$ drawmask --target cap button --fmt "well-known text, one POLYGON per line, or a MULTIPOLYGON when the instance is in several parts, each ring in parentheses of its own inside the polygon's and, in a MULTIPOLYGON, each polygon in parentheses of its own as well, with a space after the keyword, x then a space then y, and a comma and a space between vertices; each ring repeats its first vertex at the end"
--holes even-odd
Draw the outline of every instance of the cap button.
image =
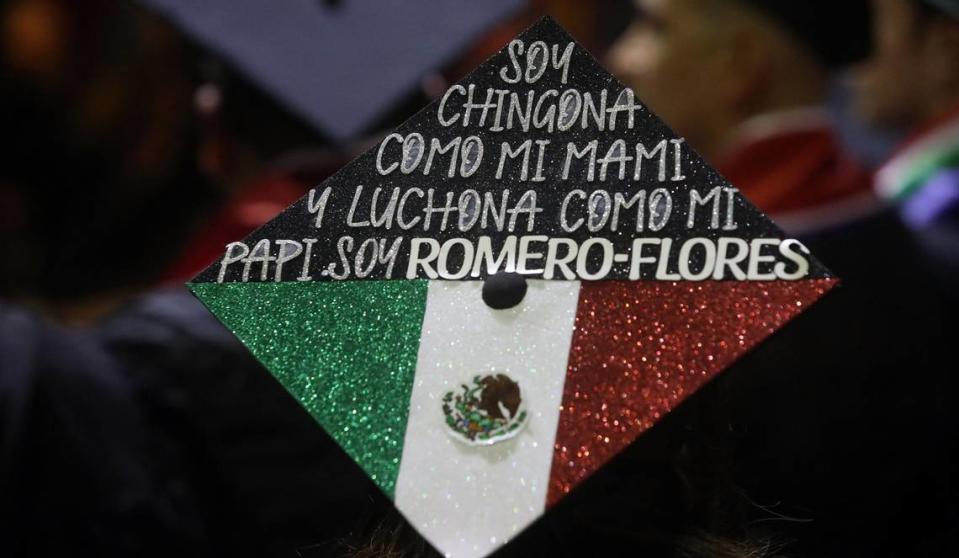
POLYGON ((507 309, 518 305, 524 298, 527 291, 527 281, 522 275, 510 272, 498 272, 486 278, 482 290, 482 297, 484 302, 493 309, 507 309))

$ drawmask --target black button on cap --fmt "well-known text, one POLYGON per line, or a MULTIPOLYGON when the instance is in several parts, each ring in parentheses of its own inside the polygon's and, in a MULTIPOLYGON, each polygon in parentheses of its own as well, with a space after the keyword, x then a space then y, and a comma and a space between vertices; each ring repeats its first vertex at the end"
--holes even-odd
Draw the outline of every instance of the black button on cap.
POLYGON ((482 298, 487 305, 494 309, 507 309, 518 305, 524 298, 527 291, 527 281, 523 276, 516 273, 506 272, 498 272, 488 277, 485 281, 482 290, 482 298))

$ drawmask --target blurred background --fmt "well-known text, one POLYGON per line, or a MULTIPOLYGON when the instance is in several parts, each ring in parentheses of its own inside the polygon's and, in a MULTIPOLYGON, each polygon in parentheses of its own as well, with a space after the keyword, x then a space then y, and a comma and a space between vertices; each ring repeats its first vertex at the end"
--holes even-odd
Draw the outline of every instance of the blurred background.
POLYGON ((421 556, 432 553, 360 471, 265 371, 181 286, 234 240, 242 238, 372 145, 543 15, 551 16, 788 233, 801 239, 844 280, 844 286, 694 397, 508 548, 501 555, 782 556, 950 556, 959 551, 954 358, 959 231, 959 2, 952 0, 791 1, 759 0, 494 0, 487 1, 259 0, 9 0, 0 4, 0 109, 5 137, 0 162, 0 550, 5 555, 421 556))

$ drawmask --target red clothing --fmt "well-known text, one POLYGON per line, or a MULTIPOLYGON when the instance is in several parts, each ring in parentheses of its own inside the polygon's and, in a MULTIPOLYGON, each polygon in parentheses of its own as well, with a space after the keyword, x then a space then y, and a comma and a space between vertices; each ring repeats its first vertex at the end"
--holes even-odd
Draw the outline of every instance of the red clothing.
POLYGON ((205 228, 195 235, 163 279, 164 283, 182 283, 188 281, 222 255, 226 245, 242 238, 277 215, 289 205, 306 193, 307 187, 294 179, 283 176, 269 176, 250 185, 229 202, 222 210, 205 228))
POLYGON ((189 280, 221 256, 228 243, 240 240, 273 218, 309 191, 311 185, 319 184, 368 147, 368 142, 362 142, 349 149, 304 151, 294 152, 282 159, 274 162, 269 171, 246 185, 243 189, 226 201, 224 205, 203 228, 193 235, 183 251, 167 272, 162 282, 181 284, 189 280))
POLYGON ((719 171, 751 201, 764 211, 773 215, 824 209, 829 205, 868 195, 871 190, 870 174, 843 150, 832 131, 827 126, 814 126, 803 129, 784 130, 741 143, 721 157, 718 163, 719 171))

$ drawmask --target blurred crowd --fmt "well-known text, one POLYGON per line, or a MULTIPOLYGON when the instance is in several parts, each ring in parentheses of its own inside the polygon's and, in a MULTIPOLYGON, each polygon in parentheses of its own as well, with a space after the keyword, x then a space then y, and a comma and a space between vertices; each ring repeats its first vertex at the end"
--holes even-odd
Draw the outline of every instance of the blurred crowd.
MULTIPOLYGON (((429 556, 433 551, 394 512, 388 500, 232 336, 181 286, 234 240, 242 238, 378 140, 545 13, 552 16, 750 199, 843 279, 842 286, 693 397, 505 549, 500 555, 779 556, 959 556, 959 387, 953 377, 959 271, 959 0, 601 0, 532 0, 449 39, 447 60, 419 60, 409 70, 414 84, 381 100, 373 118, 336 128, 289 105, 296 77, 264 79, 210 38, 146 0, 10 0, 0 5, 0 108, 6 141, 0 155, 0 554, 4 556, 429 556)), ((317 18, 334 19, 351 1, 316 1, 317 18)), ((389 22, 388 13, 364 30, 372 42, 389 22)), ((299 55, 279 50, 270 63, 296 62, 299 55)), ((285 9, 282 3, 246 2, 265 11, 285 9)), ((323 87, 360 89, 365 83, 327 82, 323 87)), ((309 58, 336 58, 339 52, 308 52, 309 58)), ((387 73, 368 61, 367 74, 387 73)))

